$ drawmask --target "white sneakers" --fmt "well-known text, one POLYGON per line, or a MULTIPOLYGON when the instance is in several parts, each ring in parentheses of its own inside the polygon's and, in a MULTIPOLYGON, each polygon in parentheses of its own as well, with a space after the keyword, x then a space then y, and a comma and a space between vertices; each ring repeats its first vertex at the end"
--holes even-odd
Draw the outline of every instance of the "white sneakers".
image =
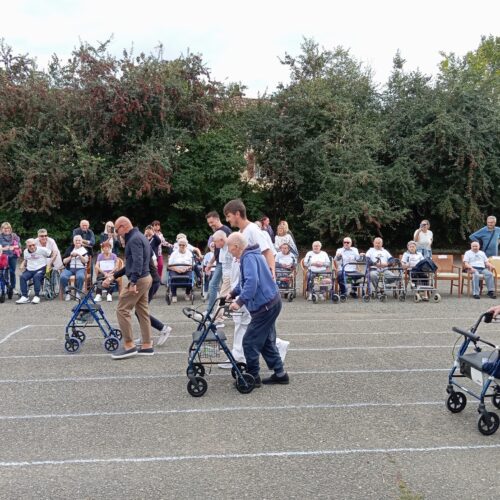
POLYGON ((161 329, 160 335, 156 343, 156 345, 160 346, 164 344, 166 342, 172 331, 172 328, 166 325, 165 325, 162 330, 161 329))
POLYGON ((177 297, 175 296, 173 296, 171 300, 172 303, 176 303, 177 301, 177 297))
POLYGON ((191 300, 191 296, 186 294, 185 297, 185 301, 189 301, 191 300))
POLYGON ((100 302, 102 301, 102 297, 101 294, 96 294, 95 298, 94 299, 95 302, 100 302))
MULTIPOLYGON (((30 299, 27 297, 23 296, 15 302, 17 303, 15 304, 23 304, 30 303, 30 299)), ((39 304, 40 302, 40 297, 36 296, 31 300, 32 305, 33 304, 39 304)))
POLYGON ((71 299, 71 298, 70 294, 66 294, 65 297, 65 301, 70 301, 71 299))
POLYGON ((107 295, 107 302, 112 302, 113 299, 111 294, 109 292, 107 295))

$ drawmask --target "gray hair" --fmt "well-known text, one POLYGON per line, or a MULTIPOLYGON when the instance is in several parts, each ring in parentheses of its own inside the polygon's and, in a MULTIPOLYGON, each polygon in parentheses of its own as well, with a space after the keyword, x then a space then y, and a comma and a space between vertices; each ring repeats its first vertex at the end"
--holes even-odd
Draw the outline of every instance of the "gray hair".
POLYGON ((30 245, 36 245, 36 240, 34 238, 30 238, 26 240, 26 244, 27 246, 30 245))
POLYGON ((242 233, 238 232, 232 232, 227 239, 227 245, 231 244, 236 246, 242 249, 243 251, 248 245, 248 241, 246 238, 242 233))
POLYGON ((213 241, 217 240, 221 240, 221 239, 225 241, 227 240, 227 236, 225 232, 222 230, 218 230, 214 232, 212 237, 213 241))

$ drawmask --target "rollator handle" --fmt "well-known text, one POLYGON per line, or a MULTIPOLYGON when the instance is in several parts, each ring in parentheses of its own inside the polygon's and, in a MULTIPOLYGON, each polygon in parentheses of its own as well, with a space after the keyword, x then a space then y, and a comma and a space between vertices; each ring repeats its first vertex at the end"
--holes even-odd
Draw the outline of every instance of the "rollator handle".
POLYGON ((466 331, 456 327, 451 328, 454 332, 464 336, 468 338, 474 342, 476 342, 480 340, 480 337, 468 331, 466 331))

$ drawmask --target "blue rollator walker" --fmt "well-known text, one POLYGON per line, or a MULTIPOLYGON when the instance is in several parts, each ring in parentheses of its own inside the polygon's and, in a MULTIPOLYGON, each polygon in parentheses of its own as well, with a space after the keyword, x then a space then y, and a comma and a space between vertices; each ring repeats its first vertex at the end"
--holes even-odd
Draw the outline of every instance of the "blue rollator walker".
POLYGON ((192 397, 202 397, 207 390, 208 384, 204 377, 206 373, 205 365, 212 365, 220 363, 220 351, 223 352, 232 366, 231 373, 235 381, 236 388, 241 394, 251 393, 255 386, 255 380, 253 376, 246 372, 246 364, 236 361, 227 345, 227 339, 223 331, 218 331, 213 320, 226 305, 225 297, 218 297, 211 310, 204 314, 193 308, 183 307, 183 314, 198 324, 197 330, 192 335, 192 341, 188 353, 188 365, 186 373, 188 378, 187 391, 192 397), (211 314, 215 308, 217 312, 211 314))
POLYGON ((342 258, 337 259, 340 263, 339 277, 338 279, 340 287, 345 291, 340 294, 340 301, 344 303, 347 299, 347 293, 348 285, 351 284, 351 297, 356 298, 361 295, 363 302, 369 302, 371 293, 370 272, 370 260, 363 255, 356 257, 355 261, 346 263, 343 262, 342 258), (347 267, 351 267, 349 271, 346 270, 347 267))
POLYGON ((458 413, 464 410, 467 402, 466 393, 479 401, 478 410, 479 414, 478 429, 483 435, 491 435, 495 433, 499 426, 500 419, 497 413, 486 410, 485 399, 490 398, 494 407, 500 410, 500 363, 499 346, 482 339, 476 332, 481 322, 492 323, 493 313, 488 312, 480 315, 475 324, 467 331, 455 327, 451 329, 464 337, 453 365, 449 373, 447 391, 449 395, 446 402, 447 409, 453 413, 458 413), (479 394, 458 383, 457 378, 468 378, 482 387, 479 394), (493 350, 483 351, 479 344, 481 343, 493 348, 493 350), (472 352, 466 352, 472 343, 474 347, 472 352), (454 387, 458 387, 461 391, 456 391, 454 387))
POLYGON ((100 304, 96 303, 93 297, 97 284, 94 284, 86 294, 74 287, 69 287, 68 291, 78 302, 72 309, 72 316, 66 327, 65 336, 65 349, 68 353, 73 354, 77 352, 86 340, 86 336, 82 329, 85 328, 99 328, 103 334, 104 340, 103 344, 106 351, 112 352, 118 349, 122 335, 120 330, 112 327, 108 321, 100 304), (78 299, 76 293, 79 293, 82 298, 78 299))

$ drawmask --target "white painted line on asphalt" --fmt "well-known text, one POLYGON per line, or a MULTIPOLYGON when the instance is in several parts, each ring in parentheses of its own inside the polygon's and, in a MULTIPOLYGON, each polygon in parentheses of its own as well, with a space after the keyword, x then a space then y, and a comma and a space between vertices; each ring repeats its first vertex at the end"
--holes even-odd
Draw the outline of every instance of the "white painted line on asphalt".
POLYGON ((489 450, 500 449, 500 444, 478 444, 476 445, 457 445, 426 447, 376 448, 364 448, 298 451, 277 451, 249 453, 239 453, 217 454, 141 457, 91 458, 55 460, 43 460, 0 462, 0 467, 26 467, 49 466, 84 465, 128 463, 144 463, 219 460, 249 459, 262 458, 298 458, 332 456, 342 456, 364 454, 379 454, 402 453, 412 454, 417 453, 428 453, 458 451, 489 450))
MULTIPOLYGON (((50 378, 40 379, 0 379, 0 384, 15 384, 38 383, 63 383, 70 382, 79 383, 86 382, 103 381, 144 380, 163 379, 182 378, 187 379, 186 374, 165 374, 161 375, 123 375, 113 376, 79 377, 50 378)), ((335 370, 316 370, 288 371, 292 375, 320 375, 343 374, 382 374, 399 373, 403 374, 420 373, 449 372, 449 368, 408 368, 404 369, 383 369, 335 370)), ((212 373, 209 378, 220 377, 228 377, 227 373, 212 373)))
MULTIPOLYGON (((305 348, 289 348, 288 351, 299 352, 323 352, 348 351, 371 350, 393 350, 416 349, 442 349, 440 348, 452 349, 454 345, 399 345, 395 346, 359 346, 337 347, 305 348)), ((36 359, 59 358, 71 358, 106 357, 110 357, 110 354, 100 353, 102 354, 56 354, 34 355, 10 355, 0 356, 0 359, 8 360, 9 359, 36 359)), ((187 355, 187 350, 181 351, 155 351, 155 356, 178 355, 187 355)))
POLYGON ((418 406, 442 406, 444 401, 424 401, 420 402, 390 403, 360 403, 338 404, 314 404, 294 405, 272 406, 247 406, 211 408, 196 408, 164 410, 150 410, 103 412, 71 413, 63 414, 43 414, 4 416, 0 416, 0 421, 9 420, 55 419, 78 418, 84 418, 145 415, 162 415, 216 413, 248 411, 284 411, 307 410, 322 410, 337 409, 368 408, 389 407, 400 408, 418 406))
POLYGON ((4 343, 4 342, 17 333, 18 333, 26 329, 31 327, 33 325, 26 325, 22 327, 21 327, 14 331, 9 333, 8 335, 1 340, 0 339, 0 344, 4 343))

